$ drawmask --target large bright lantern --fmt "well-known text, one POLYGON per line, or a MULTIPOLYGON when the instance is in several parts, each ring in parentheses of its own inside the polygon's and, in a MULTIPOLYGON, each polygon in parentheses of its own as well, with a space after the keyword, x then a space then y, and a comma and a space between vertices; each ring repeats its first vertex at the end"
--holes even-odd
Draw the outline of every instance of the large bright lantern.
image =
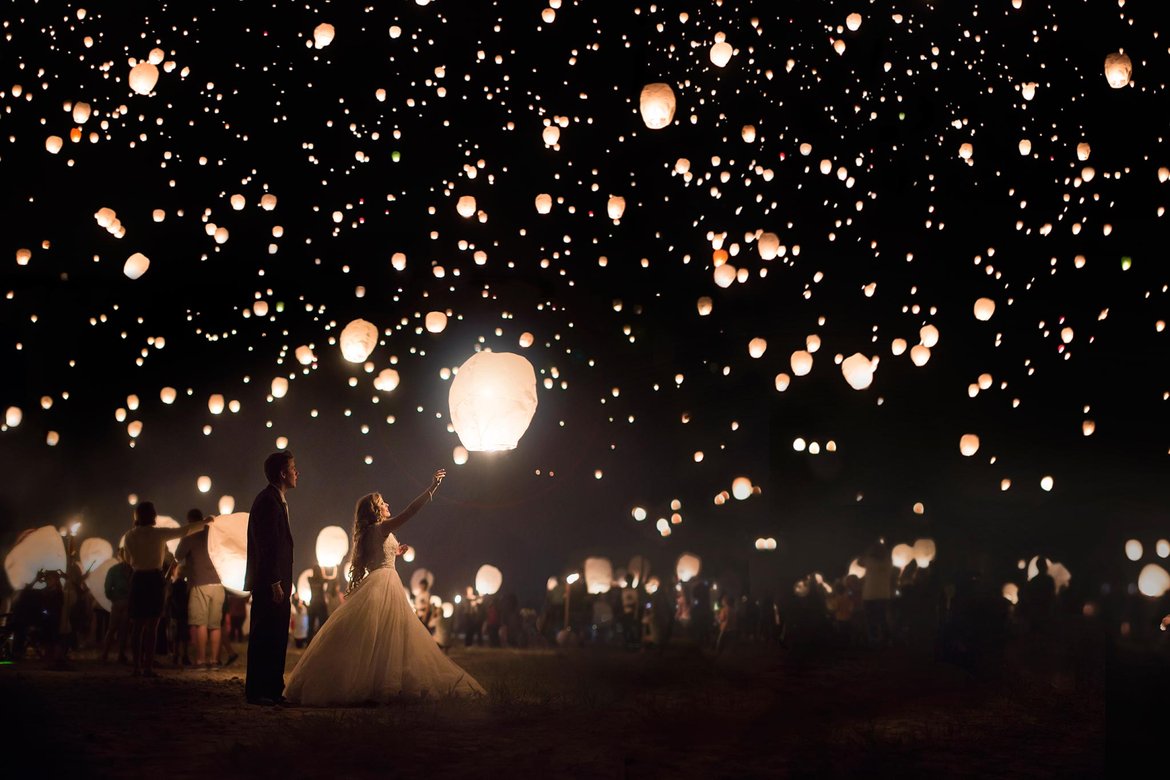
POLYGON ((1116 89, 1129 85, 1132 74, 1132 63, 1129 56, 1121 52, 1115 52, 1106 56, 1104 67, 1106 79, 1111 87, 1116 89))
POLYGON ((225 588, 237 595, 247 595, 244 586, 247 563, 247 534, 249 513, 245 512, 217 516, 208 527, 208 553, 212 563, 225 588))
POLYGON ((55 527, 47 525, 22 535, 4 560, 5 571, 12 589, 19 590, 35 581, 39 569, 64 571, 66 567, 66 553, 61 535, 55 527))
POLYGON ((676 99, 673 91, 669 84, 661 83, 652 83, 643 87, 640 97, 640 112, 645 125, 650 129, 661 129, 667 127, 673 119, 676 107, 676 99))
POLYGON ((689 553, 685 553, 679 557, 676 566, 676 573, 680 581, 687 582, 697 576, 701 569, 701 561, 699 557, 689 553))
POLYGON ((113 546, 106 540, 101 538, 93 537, 84 540, 81 545, 79 555, 82 572, 87 574, 93 570, 100 564, 113 557, 113 546))
POLYGON ((849 385, 856 390, 864 390, 872 384, 874 372, 878 362, 876 358, 872 360, 859 353, 855 353, 843 361, 841 365, 843 375, 849 385))
POLYGON ((1160 565, 1151 563, 1146 565, 1139 574, 1138 587, 1139 592, 1148 597, 1161 598, 1170 588, 1170 574, 1160 565))
POLYGON ((361 363, 365 361, 373 351, 377 343, 378 335, 378 328, 368 321, 361 319, 355 319, 344 328, 339 339, 340 346, 343 356, 348 362, 361 363))
POLYGON ((476 353, 460 367, 453 380, 449 394, 449 405, 452 423, 464 447, 470 451, 497 451, 514 449, 528 427, 537 407, 536 381, 533 367, 526 359, 513 353, 485 352, 476 353))
POLYGON ((149 259, 141 253, 137 252, 129 257, 125 262, 123 269, 123 274, 132 280, 137 280, 145 274, 150 265, 149 259))
POLYGON ((798 350, 793 352, 790 358, 790 365, 795 376, 805 376, 810 372, 813 364, 813 357, 808 351, 798 350))
POLYGON ((489 564, 484 564, 477 572, 475 580, 475 590, 481 595, 485 596, 497 593, 502 583, 502 574, 498 568, 489 564))
POLYGON ((313 30, 314 44, 314 48, 318 49, 322 49, 329 45, 333 40, 335 36, 335 29, 333 25, 326 23, 321 23, 313 30))
POLYGON ((966 457, 973 456, 978 451, 980 444, 979 437, 975 434, 964 434, 960 440, 960 450, 962 455, 966 457))
POLYGON ((129 76, 129 85, 134 92, 141 95, 149 95, 157 83, 159 76, 158 68, 149 62, 140 62, 131 69, 129 76))
POLYGON ((344 529, 338 526, 327 526, 320 531, 317 537, 315 551, 318 564, 323 567, 330 568, 340 565, 349 549, 349 535, 344 529))
POLYGON ((85 584, 97 603, 108 612, 112 611, 112 601, 106 597, 104 587, 107 574, 119 561, 113 558, 108 558, 86 573, 85 584))
POLYGON ((584 573, 588 594, 601 594, 606 593, 612 588, 613 574, 612 562, 608 558, 600 557, 590 557, 584 561, 584 573))

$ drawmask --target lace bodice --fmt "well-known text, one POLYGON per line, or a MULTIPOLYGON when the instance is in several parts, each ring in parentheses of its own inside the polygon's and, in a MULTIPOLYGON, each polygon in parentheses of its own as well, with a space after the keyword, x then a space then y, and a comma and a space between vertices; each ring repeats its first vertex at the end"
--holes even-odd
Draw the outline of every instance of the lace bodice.
POLYGON ((363 539, 363 544, 366 548, 364 558, 367 570, 372 571, 379 568, 394 568, 399 543, 394 534, 389 532, 384 538, 377 528, 373 527, 366 532, 363 539))

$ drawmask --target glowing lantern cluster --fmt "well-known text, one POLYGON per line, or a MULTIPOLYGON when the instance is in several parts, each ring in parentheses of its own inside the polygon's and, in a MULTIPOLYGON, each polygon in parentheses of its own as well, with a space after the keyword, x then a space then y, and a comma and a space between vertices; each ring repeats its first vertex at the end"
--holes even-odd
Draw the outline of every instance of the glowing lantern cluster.
POLYGON ((870 359, 860 353, 855 353, 841 362, 841 367, 843 375, 849 385, 856 390, 864 390, 872 384, 873 378, 878 362, 878 358, 870 359))
POLYGON ((673 120, 676 108, 676 99, 673 90, 668 83, 652 83, 644 86, 640 95, 640 111, 644 124, 650 129, 662 129, 668 126, 673 120))
POLYGON ((755 541, 755 549, 761 551, 769 551, 777 549, 777 543, 774 538, 768 537, 770 538, 757 538, 755 541))
POLYGON ((321 23, 313 31, 313 36, 314 40, 313 44, 315 49, 322 49, 328 46, 333 40, 335 36, 335 29, 333 25, 326 23, 321 23))
POLYGON ((378 330, 376 326, 363 319, 355 319, 344 328, 339 338, 340 347, 345 360, 354 363, 363 363, 373 351, 377 343, 378 337, 378 330))
POLYGON ((527 359, 513 353, 485 352, 474 355, 461 365, 452 382, 448 400, 452 423, 464 447, 471 451, 497 451, 514 449, 528 427, 537 408, 535 371, 527 359))
POLYGON ((394 369, 383 369, 374 380, 374 388, 382 392, 390 392, 398 387, 400 380, 399 373, 394 369))

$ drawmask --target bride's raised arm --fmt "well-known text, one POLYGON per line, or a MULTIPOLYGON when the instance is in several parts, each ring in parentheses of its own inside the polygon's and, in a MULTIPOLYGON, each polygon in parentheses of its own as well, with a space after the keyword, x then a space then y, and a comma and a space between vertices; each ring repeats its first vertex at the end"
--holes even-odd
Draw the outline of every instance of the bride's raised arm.
POLYGON ((438 469, 433 475, 431 485, 410 503, 402 512, 379 523, 379 528, 385 535, 396 531, 410 519, 424 506, 432 499, 435 492, 445 477, 445 469, 438 469))

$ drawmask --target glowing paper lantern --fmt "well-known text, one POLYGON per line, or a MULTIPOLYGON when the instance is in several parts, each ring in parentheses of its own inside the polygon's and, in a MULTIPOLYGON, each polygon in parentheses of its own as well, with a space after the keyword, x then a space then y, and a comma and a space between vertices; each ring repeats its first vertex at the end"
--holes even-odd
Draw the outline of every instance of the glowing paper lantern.
POLYGON ((294 354, 297 360, 301 365, 306 366, 310 365, 317 359, 310 347, 306 345, 302 345, 297 347, 294 354))
POLYGON ((775 380, 775 387, 778 392, 783 392, 790 386, 791 378, 788 374, 781 372, 776 375, 775 380))
POLYGON ((414 562, 416 555, 416 551, 414 547, 408 545, 406 551, 403 553, 402 558, 404 562, 409 563, 414 562))
POLYGON ((223 394, 213 394, 209 396, 208 404, 208 408, 211 414, 216 415, 220 414, 224 411, 225 405, 225 400, 223 394))
POLYGON ((169 405, 173 404, 177 396, 177 391, 172 387, 165 387, 160 390, 160 399, 164 404, 169 405))
POLYGON ((93 537, 83 540, 79 552, 80 563, 83 573, 88 573, 95 569, 97 565, 113 557, 113 546, 106 540, 101 538, 93 537))
POLYGON ((553 146, 558 143, 560 136, 560 128, 556 125, 549 125, 544 128, 542 132, 542 139, 547 146, 553 146))
POLYGON ((19 426, 23 417, 22 411, 19 407, 11 406, 6 409, 5 416, 5 423, 7 427, 12 428, 19 426))
POLYGON ((467 449, 460 445, 457 445, 453 448, 452 457, 453 462, 457 465, 463 465, 467 463, 469 456, 467 449))
POLYGON ((497 568, 489 564, 485 564, 478 569, 475 579, 475 589, 478 594, 485 596, 497 593, 502 584, 502 572, 497 568))
POLYGON ((1164 539, 1160 539, 1156 542, 1156 546, 1155 548, 1157 556, 1161 558, 1165 558, 1170 557, 1170 540, 1164 539))
POLYGON ((919 568, 927 568, 934 559, 936 555, 936 546, 933 540, 929 539, 920 539, 915 541, 912 550, 913 557, 916 563, 919 568))
POLYGON ((158 68, 150 62, 140 62, 131 69, 129 76, 129 85, 134 92, 141 95, 149 95, 157 83, 159 76, 158 68))
POLYGON ((485 352, 475 354, 460 367, 452 383, 449 395, 449 407, 453 426, 464 447, 471 451, 494 451, 514 449, 528 427, 537 408, 536 382, 534 369, 526 359, 513 353, 485 352))
POLYGON ((959 152, 960 157, 965 160, 970 160, 973 155, 973 144, 967 142, 960 145, 959 152))
POLYGON ((208 527, 208 551, 211 561, 225 588, 237 595, 247 595, 244 585, 247 562, 247 544, 248 512, 219 515, 208 527))
POLYGON ((960 440, 960 450, 962 455, 968 457, 973 456, 978 451, 980 444, 979 437, 975 434, 964 434, 960 440))
POLYGON ((729 263, 725 263, 715 268, 713 275, 714 280, 717 286, 721 288, 727 288, 735 281, 737 274, 737 269, 729 263))
POLYGON ((475 215, 476 211, 476 200, 474 196, 461 196, 457 202, 456 207, 457 213, 464 218, 469 218, 475 215))
POLYGON ((1077 156, 1080 161, 1087 161, 1091 154, 1091 147, 1089 143, 1085 142, 1082 142, 1077 144, 1077 156))
POLYGON ((272 194, 268 193, 261 196, 261 207, 267 211, 272 211, 275 209, 277 202, 277 197, 272 194))
POLYGON ((448 319, 446 314, 441 311, 430 311, 425 318, 425 327, 428 332, 437 334, 442 332, 446 328, 448 319))
POLYGON ((1143 546, 1139 540, 1135 539, 1129 539, 1125 545, 1125 553, 1127 558, 1131 561, 1135 562, 1141 560, 1143 553, 1143 546))
POLYGON ((1050 476, 1044 476, 1041 480, 1041 488, 1047 492, 1051 491, 1054 485, 1054 479, 1050 476))
POLYGON ((431 572, 425 568, 420 567, 412 573, 409 586, 411 594, 417 597, 422 590, 422 582, 426 579, 428 591, 433 591, 434 587, 434 578, 431 572))
POLYGON ((703 296, 698 299, 697 304, 697 311, 700 316, 708 316, 711 312, 713 308, 713 300, 709 297, 703 296))
POLYGON ((910 352, 912 362, 919 367, 923 366, 930 360, 931 353, 929 348, 921 344, 913 347, 910 352))
POLYGON ((652 83, 644 86, 640 95, 640 112, 644 123, 650 129, 661 129, 666 127, 672 122, 676 107, 676 99, 673 91, 669 84, 661 83, 652 83))
POLYGON ((318 49, 322 49, 329 45, 333 40, 335 36, 335 29, 333 25, 327 23, 323 23, 315 27, 313 32, 314 42, 314 48, 318 49))
POLYGON ((235 507, 235 500, 233 496, 229 495, 222 495, 217 503, 219 514, 223 515, 232 513, 235 507))
POLYGON ((747 143, 753 143, 757 135, 755 125, 746 124, 741 129, 741 138, 747 143))
POLYGON ((897 338, 891 342, 891 353, 896 356, 899 356, 906 351, 908 344, 905 339, 897 338))
POLYGON ((381 392, 392 392, 399 384, 400 380, 399 373, 393 369, 385 369, 378 374, 374 381, 374 387, 381 392))
POLYGON ((1017 605, 1019 598, 1019 587, 1014 583, 1004 583, 1001 591, 1003 598, 1013 605, 1017 605))
POLYGON ((1128 86, 1132 75, 1132 63, 1130 57, 1122 52, 1115 52, 1106 56, 1104 66, 1105 76, 1110 86, 1116 89, 1128 86))
POLYGON ((905 544, 899 544, 894 547, 891 552, 891 560, 894 566, 901 570, 905 568, 914 557, 912 546, 905 544))
POLYGON ((813 364, 813 357, 809 352, 802 350, 798 350, 793 352, 790 358, 790 365, 795 376, 805 376, 810 372, 813 364))
POLYGON ((1030 154, 1032 149, 1032 142, 1028 139, 1021 139, 1018 145, 1018 150, 1022 156, 1026 156, 1030 154))
POLYGON ((765 339, 757 337, 752 339, 749 343, 748 351, 750 356, 757 359, 763 356, 767 348, 767 342, 765 339))
POLYGON ((355 319, 344 328, 339 339, 339 343, 344 359, 353 363, 363 363, 373 351, 377 343, 378 337, 378 330, 376 326, 363 319, 355 319))
POLYGON ((85 582, 88 589, 98 604, 108 612, 112 610, 112 602, 105 596, 105 582, 107 574, 119 562, 111 557, 98 564, 86 574, 85 582))
POLYGON ((846 18, 846 27, 851 31, 856 32, 860 27, 862 23, 862 14, 854 12, 856 13, 850 13, 846 18))
POLYGON ((338 526, 327 526, 320 531, 317 537, 315 551, 317 561, 320 566, 330 568, 338 566, 344 558, 349 549, 349 535, 344 529, 338 526))
POLYGON ((930 325, 925 325, 920 330, 920 341, 922 345, 928 348, 933 348, 939 342, 939 332, 936 326, 930 325))
POLYGON ((980 298, 976 300, 973 309, 975 318, 980 321, 989 321, 995 312, 995 303, 992 299, 986 298, 980 298))
POLYGON ((612 586, 614 572, 611 561, 607 558, 601 557, 588 557, 584 563, 584 574, 588 594, 601 594, 609 592, 612 586))
POLYGON ((1138 580, 1138 591, 1149 598, 1160 598, 1170 590, 1170 574, 1160 565, 1151 563, 1146 565, 1140 572, 1138 580))
POLYGON ((701 567, 701 560, 699 557, 689 553, 685 553, 678 558, 676 565, 676 574, 681 582, 688 582, 699 574, 701 567))
POLYGON ((204 475, 197 478, 197 488, 200 493, 207 493, 210 491, 212 484, 211 477, 204 475))
POLYGON ((536 195, 535 204, 536 209, 539 214, 546 214, 550 213, 552 205, 552 199, 551 195, 544 193, 536 195))
POLYGON ((273 397, 278 399, 286 396, 289 388, 289 382, 287 378, 283 377, 275 377, 271 383, 271 393, 273 397))
POLYGON ((149 259, 141 253, 137 252, 129 257, 124 264, 123 273, 132 280, 136 280, 145 274, 149 267, 150 263, 149 259))
POLYGON ((741 476, 732 481, 732 495, 738 500, 745 500, 751 496, 752 492, 752 481, 747 477, 741 476))
POLYGON ((314 574, 314 569, 309 568, 302 571, 298 577, 296 583, 296 594, 303 603, 307 605, 311 604, 312 598, 312 589, 310 579, 314 574))
POLYGON ((757 249, 762 260, 770 260, 774 259, 779 255, 780 245, 780 239, 776 233, 766 232, 761 234, 757 242, 757 249))
POLYGON ((63 139, 59 136, 55 135, 51 135, 46 138, 45 145, 46 150, 51 154, 58 154, 63 146, 63 139))
POLYGON ((519 346, 523 348, 528 348, 532 346, 534 342, 534 335, 530 332, 526 331, 520 335, 518 342, 519 346))
POLYGON ((709 54, 711 62, 717 67, 725 67, 729 62, 734 52, 733 47, 725 41, 719 41, 712 46, 709 54))
POLYGON ((855 353, 841 362, 841 367, 843 375, 849 385, 856 390, 864 390, 872 384, 874 372, 877 365, 877 358, 871 359, 859 353, 855 353))
POLYGON ((607 212, 609 217, 614 220, 618 220, 623 216, 626 206, 626 201, 624 197, 617 196, 613 196, 609 198, 607 205, 607 212))

